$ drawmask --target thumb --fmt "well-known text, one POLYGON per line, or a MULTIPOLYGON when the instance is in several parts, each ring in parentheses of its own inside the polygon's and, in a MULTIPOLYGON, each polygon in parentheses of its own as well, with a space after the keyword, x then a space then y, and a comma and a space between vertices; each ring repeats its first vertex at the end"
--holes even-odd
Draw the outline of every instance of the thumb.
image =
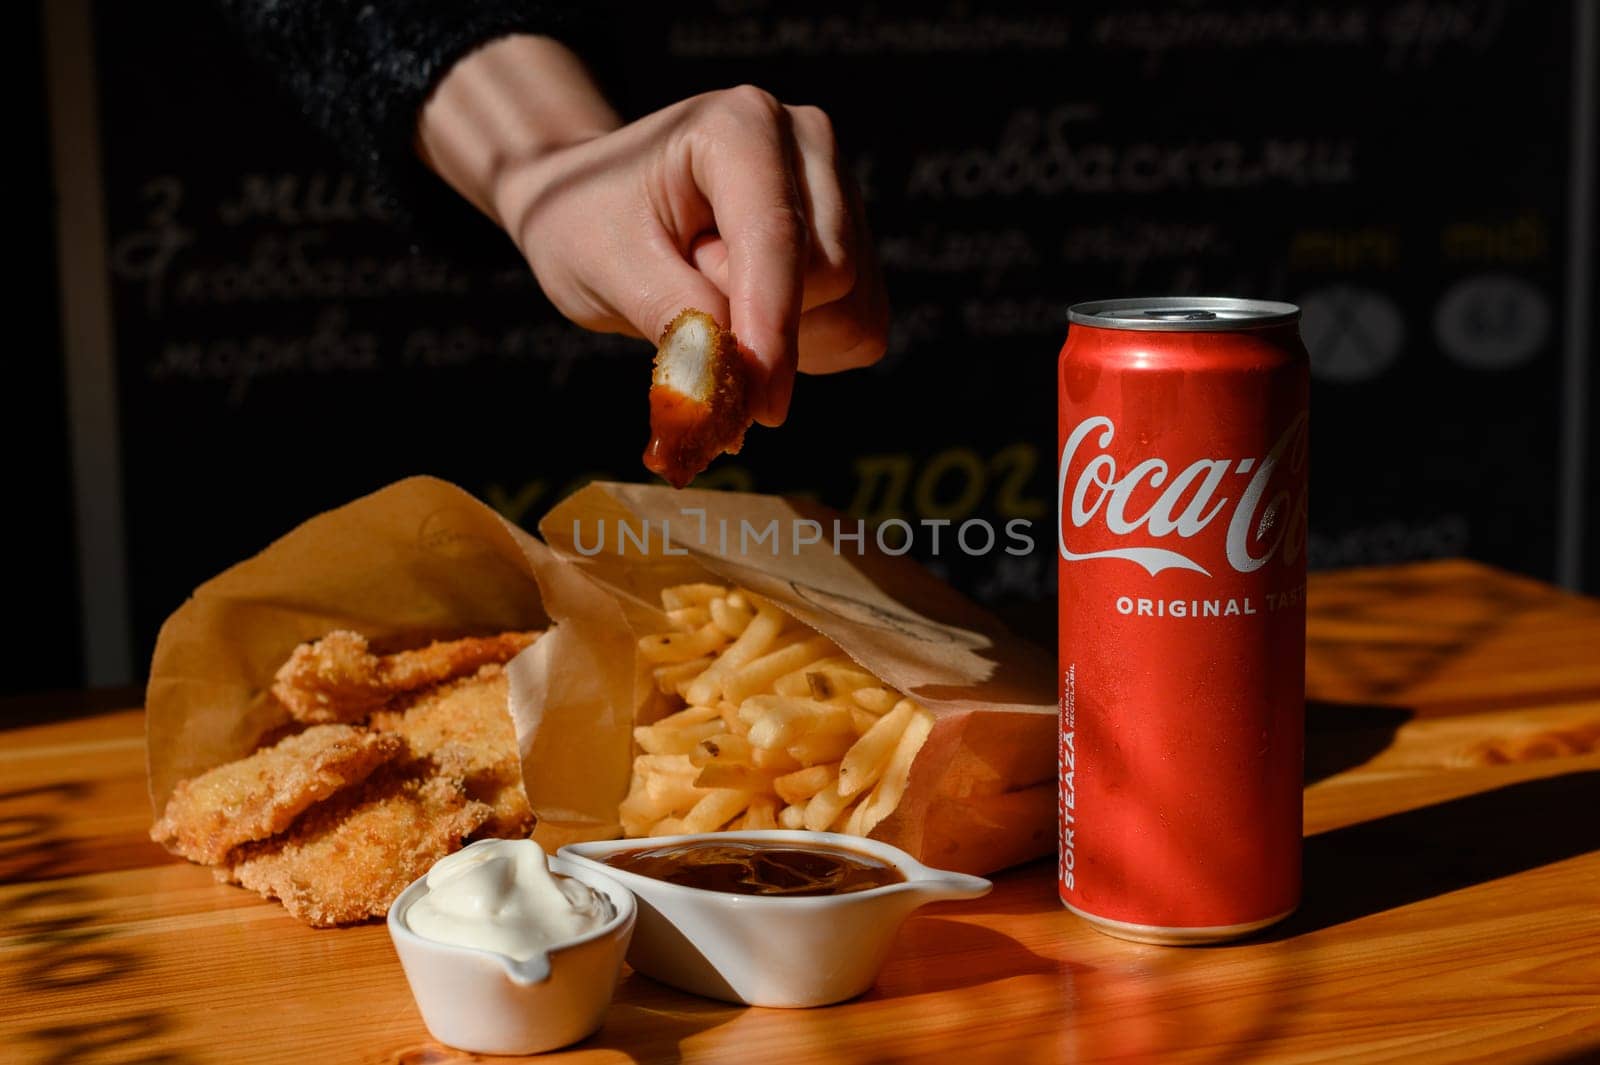
POLYGON ((728 328, 730 319, 728 299, 714 283, 675 254, 669 254, 647 263, 640 263, 630 284, 636 295, 634 312, 628 317, 639 333, 653 344, 658 344, 668 325, 684 310, 691 308, 707 313, 724 328, 728 328))

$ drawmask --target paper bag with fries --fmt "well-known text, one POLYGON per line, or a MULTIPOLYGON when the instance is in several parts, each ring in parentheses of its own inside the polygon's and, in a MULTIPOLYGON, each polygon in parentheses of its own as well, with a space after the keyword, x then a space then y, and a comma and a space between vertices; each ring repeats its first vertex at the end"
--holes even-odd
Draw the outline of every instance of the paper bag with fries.
POLYGON ((611 835, 645 836, 736 828, 801 828, 871 835, 940 867, 984 873, 1047 853, 1055 841, 1055 717, 1051 663, 1042 651, 1011 636, 991 617, 908 560, 871 551, 872 531, 809 504, 768 496, 597 482, 560 503, 539 525, 553 555, 537 567, 547 606, 560 621, 565 646, 582 649, 599 671, 585 687, 572 680, 570 662, 521 660, 512 667, 512 709, 529 750, 527 784, 546 843, 611 835), (560 670, 566 698, 582 690, 581 707, 554 697, 549 670, 560 670), (540 779, 540 768, 560 764, 559 778, 540 779), (609 724, 601 730, 581 726, 595 718, 609 724))

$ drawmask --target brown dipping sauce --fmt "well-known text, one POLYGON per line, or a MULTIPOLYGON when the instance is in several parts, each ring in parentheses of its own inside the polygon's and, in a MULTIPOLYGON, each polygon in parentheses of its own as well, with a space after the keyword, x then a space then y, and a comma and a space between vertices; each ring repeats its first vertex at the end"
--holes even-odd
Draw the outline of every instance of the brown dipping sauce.
POLYGON ((789 897, 839 895, 904 882, 906 878, 897 867, 867 853, 831 846, 789 843, 773 844, 734 840, 688 842, 619 852, 604 859, 607 864, 637 874, 683 886, 735 894, 789 897))
POLYGON ((662 477, 676 488, 684 487, 709 464, 717 449, 706 455, 706 442, 700 438, 706 435, 706 423, 709 418, 707 406, 668 388, 656 386, 650 389, 649 398, 652 436, 644 453, 643 462, 646 468, 662 477))

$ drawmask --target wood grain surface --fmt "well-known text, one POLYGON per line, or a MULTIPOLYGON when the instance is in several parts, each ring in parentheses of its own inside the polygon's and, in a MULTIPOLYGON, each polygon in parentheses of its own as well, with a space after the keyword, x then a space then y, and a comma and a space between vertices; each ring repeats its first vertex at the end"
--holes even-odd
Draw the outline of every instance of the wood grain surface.
MULTIPOLYGON (((1600 604, 1464 562, 1447 562, 1313 576, 1310 591, 1306 902, 1290 921, 1249 942, 1204 949, 1134 945, 1101 936, 1060 908, 1049 861, 1002 873, 991 897, 927 908, 908 921, 874 990, 847 1005, 808 1011, 743 1009, 699 999, 627 974, 602 1031, 552 1060, 583 1062, 1322 1062, 1600 1062, 1600 604)), ((429 1040, 382 926, 312 931, 249 892, 216 884, 208 871, 176 861, 147 840, 141 713, 129 710, 0 731, 0 1061, 49 1063, 446 1062, 473 1060, 429 1040)))

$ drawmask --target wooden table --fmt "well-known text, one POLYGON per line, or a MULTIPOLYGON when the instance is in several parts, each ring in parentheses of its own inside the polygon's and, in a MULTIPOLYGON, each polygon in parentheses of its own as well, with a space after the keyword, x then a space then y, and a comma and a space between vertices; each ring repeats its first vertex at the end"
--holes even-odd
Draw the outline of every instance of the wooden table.
MULTIPOLYGON (((1306 903, 1287 924, 1247 944, 1191 949, 1134 945, 1100 936, 1059 907, 1049 861, 1003 873, 987 899, 926 909, 908 922, 874 991, 853 1003, 812 1011, 742 1009, 691 997, 629 973, 602 1031, 560 1057, 576 1061, 857 1062, 932 1060, 1029 1062, 1600 1061, 1600 604, 1468 563, 1449 562, 1314 576, 1310 590, 1306 903)), ((141 713, 127 710, 0 732, 0 1059, 9 1062, 442 1062, 471 1060, 430 1041, 382 926, 312 931, 246 891, 215 884, 208 871, 173 860, 146 839, 141 713)))

